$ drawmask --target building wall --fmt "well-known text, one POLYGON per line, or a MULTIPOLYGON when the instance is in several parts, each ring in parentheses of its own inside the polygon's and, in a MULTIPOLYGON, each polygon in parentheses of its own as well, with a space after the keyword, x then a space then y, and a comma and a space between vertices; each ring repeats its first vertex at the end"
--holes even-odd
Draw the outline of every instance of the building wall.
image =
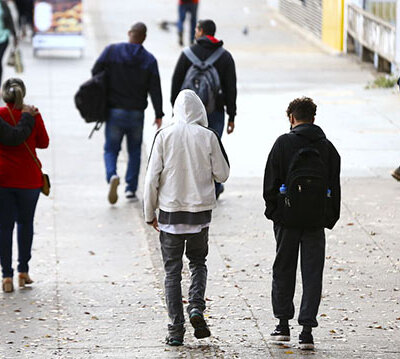
POLYGON ((303 27, 310 31, 320 39, 322 35, 322 0, 280 0, 279 5, 279 9, 282 14, 292 21, 298 25, 303 27))
POLYGON ((323 4, 322 29, 322 41, 329 46, 334 49, 339 51, 343 51, 343 45, 344 13, 344 0, 323 0, 323 4))

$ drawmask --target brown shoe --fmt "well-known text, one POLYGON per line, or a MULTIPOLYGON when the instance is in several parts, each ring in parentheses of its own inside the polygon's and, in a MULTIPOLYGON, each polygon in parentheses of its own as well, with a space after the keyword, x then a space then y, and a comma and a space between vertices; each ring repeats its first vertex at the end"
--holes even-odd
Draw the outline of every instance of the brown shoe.
POLYGON ((398 168, 394 170, 391 174, 393 178, 394 178, 398 181, 400 181, 400 165, 398 168))
POLYGON ((4 292, 9 293, 14 291, 13 282, 13 278, 11 277, 5 277, 2 282, 2 288, 4 292))
POLYGON ((19 272, 19 287, 25 287, 26 284, 32 284, 34 282, 30 277, 28 273, 21 272, 20 274, 19 272))

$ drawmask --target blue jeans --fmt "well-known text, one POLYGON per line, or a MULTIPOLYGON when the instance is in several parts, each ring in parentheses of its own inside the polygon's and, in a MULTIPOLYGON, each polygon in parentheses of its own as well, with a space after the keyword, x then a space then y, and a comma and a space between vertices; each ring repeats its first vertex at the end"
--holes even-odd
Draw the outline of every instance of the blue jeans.
POLYGON ((184 22, 186 17, 186 13, 190 13, 191 19, 191 26, 190 41, 192 42, 194 41, 196 24, 197 24, 197 10, 198 4, 192 4, 188 3, 190 4, 185 4, 179 5, 178 11, 179 13, 178 25, 178 29, 179 33, 182 33, 183 31, 184 22))
MULTIPOLYGON (((216 131, 220 138, 222 138, 224 127, 225 122, 224 113, 223 111, 214 111, 214 112, 208 115, 208 127, 213 129, 216 131)), ((220 183, 215 182, 216 192, 216 193, 220 192, 220 190, 224 186, 220 183)))
POLYGON ((18 258, 18 272, 29 272, 29 268, 28 263, 31 258, 31 252, 33 237, 33 220, 36 207, 41 189, 30 189, 8 188, 0 187, 0 259, 3 277, 13 277, 12 258, 12 239, 15 222, 17 222, 18 258))
POLYGON ((138 179, 140 167, 142 138, 144 117, 144 111, 116 109, 110 109, 109 113, 109 117, 105 127, 105 135, 104 156, 106 171, 106 178, 108 183, 112 176, 117 174, 117 161, 124 135, 126 135, 127 141, 127 148, 129 156, 125 179, 126 183, 126 191, 136 192, 138 184, 138 179))

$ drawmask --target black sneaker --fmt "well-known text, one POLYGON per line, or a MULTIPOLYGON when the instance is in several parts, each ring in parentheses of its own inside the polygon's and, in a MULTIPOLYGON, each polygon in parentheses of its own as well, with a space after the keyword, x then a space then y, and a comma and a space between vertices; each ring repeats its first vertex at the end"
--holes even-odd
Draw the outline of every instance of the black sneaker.
POLYGON ((314 350, 314 345, 313 336, 311 333, 301 332, 299 336, 299 345, 300 349, 305 350, 314 350))
POLYGON ((195 308, 191 310, 189 314, 190 322, 194 329, 194 336, 198 339, 209 337, 210 337, 211 333, 209 328, 205 320, 202 312, 195 308))
POLYGON ((166 338, 166 344, 170 346, 182 346, 183 344, 183 337, 177 338, 172 337, 168 336, 166 338))
POLYGON ((285 326, 277 325, 275 329, 270 335, 270 339, 273 341, 281 342, 290 341, 290 331, 289 326, 285 326))

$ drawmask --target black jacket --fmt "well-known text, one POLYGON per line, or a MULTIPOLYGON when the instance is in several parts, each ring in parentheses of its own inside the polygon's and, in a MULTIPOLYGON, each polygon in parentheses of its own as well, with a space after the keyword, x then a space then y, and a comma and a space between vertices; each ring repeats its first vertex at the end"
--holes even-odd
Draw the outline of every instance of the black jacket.
POLYGON ((310 142, 314 142, 319 140, 318 147, 321 157, 328 169, 329 173, 328 178, 332 198, 331 205, 333 207, 328 209, 329 217, 326 227, 332 229, 340 216, 340 202, 341 198, 340 177, 340 157, 337 151, 331 142, 326 137, 321 128, 313 124, 302 124, 297 126, 288 133, 280 136, 276 141, 269 155, 265 171, 264 180, 263 195, 266 207, 265 216, 277 223, 281 222, 280 216, 277 210, 279 190, 280 186, 285 183, 289 166, 293 156, 300 148, 307 146, 310 142))
POLYGON ((31 133, 34 126, 35 122, 34 118, 28 113, 22 113, 21 119, 15 127, 10 125, 2 119, 0 117, 0 143, 4 145, 11 146, 15 146, 21 144, 31 133))
POLYGON ((157 61, 154 56, 145 49, 142 45, 129 43, 120 43, 107 46, 96 62, 92 70, 92 75, 95 75, 104 70, 107 72, 108 82, 107 86, 108 98, 107 105, 111 108, 117 108, 129 110, 145 110, 148 104, 147 99, 148 94, 150 94, 155 112, 156 118, 160 118, 164 115, 162 109, 162 95, 157 61))
MULTIPOLYGON (((226 111, 229 117, 229 121, 233 122, 236 115, 236 100, 237 96, 236 81, 236 75, 235 64, 231 54, 226 49, 225 52, 214 64, 220 78, 222 93, 217 99, 216 109, 223 112, 226 105, 226 111)), ((176 65, 172 79, 171 98, 171 103, 173 107, 176 98, 181 90, 181 88, 188 70, 192 64, 183 52, 182 53, 176 65)), ((191 49, 198 58, 203 61, 209 57, 215 50, 223 45, 223 41, 213 42, 208 37, 202 37, 196 40, 196 44, 192 45, 191 49)))

